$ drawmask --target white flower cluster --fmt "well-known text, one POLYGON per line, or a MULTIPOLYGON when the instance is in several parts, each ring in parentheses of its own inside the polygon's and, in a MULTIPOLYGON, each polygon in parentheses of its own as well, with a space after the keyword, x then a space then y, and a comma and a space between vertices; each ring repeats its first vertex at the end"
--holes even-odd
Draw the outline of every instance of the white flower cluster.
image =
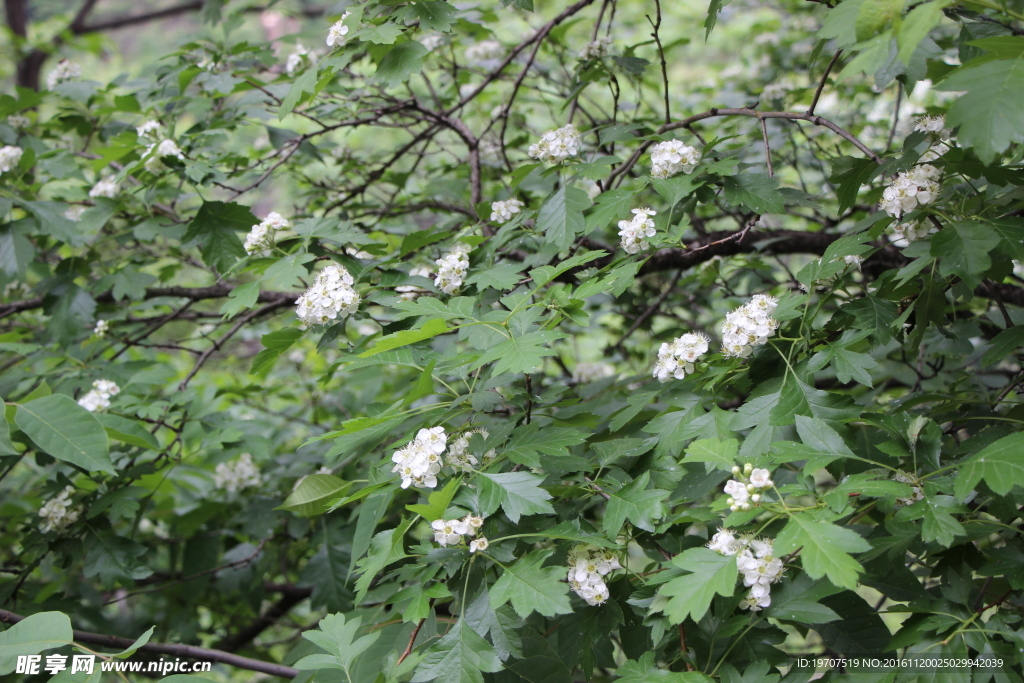
POLYGON ((263 221, 256 225, 252 226, 250 233, 247 235, 244 247, 247 254, 264 253, 273 248, 275 235, 277 231, 291 228, 290 222, 279 214, 275 212, 270 212, 263 221))
POLYGON ((576 383, 585 383, 597 381, 615 375, 616 371, 615 366, 604 362, 589 363, 587 362, 581 362, 576 365, 572 373, 572 380, 576 383))
POLYGON ((4 173, 12 171, 19 163, 23 154, 23 149, 17 146, 6 145, 0 148, 0 173, 4 173))
POLYGON ((93 382, 93 388, 78 400, 78 404, 91 412, 96 412, 110 407, 111 402, 110 399, 121 391, 118 385, 112 381, 100 379, 93 382))
POLYGON ((357 312, 361 297, 352 287, 354 280, 347 270, 341 265, 331 264, 319 272, 314 283, 296 302, 296 314, 305 325, 320 325, 336 319, 339 315, 346 316, 357 312))
POLYGON ((435 261, 438 267, 438 272, 434 281, 435 286, 446 294, 456 294, 462 285, 469 267, 469 261, 467 255, 470 248, 462 243, 457 243, 452 250, 441 258, 435 261))
POLYGON ((656 233, 654 221, 650 217, 658 213, 650 208, 632 209, 634 217, 628 220, 619 220, 618 225, 622 249, 630 254, 635 254, 648 249, 650 246, 646 238, 653 237, 656 233))
POLYGON ((162 162, 164 157, 175 157, 181 160, 184 159, 183 153, 175 141, 166 138, 157 145, 150 144, 145 153, 149 155, 144 164, 145 169, 150 172, 155 174, 165 169, 166 165, 162 162))
POLYGON ((287 57, 285 65, 285 70, 288 76, 292 76, 300 69, 316 61, 319 57, 319 53, 306 47, 301 43, 297 43, 294 51, 287 57))
POLYGON ((652 168, 651 176, 657 178, 666 178, 681 173, 691 173, 701 160, 703 154, 694 147, 686 145, 678 140, 659 142, 652 148, 651 155, 652 168))
POLYGON ((62 531, 79 519, 81 509, 72 508, 71 496, 76 489, 69 485, 56 496, 48 500, 40 509, 38 514, 43 520, 41 530, 45 533, 62 531))
POLYGON ((80 221, 88 207, 81 205, 73 205, 66 209, 63 215, 66 219, 76 222, 80 221))
POLYGON ((731 511, 747 510, 761 502, 761 492, 772 487, 771 473, 766 469, 756 468, 750 463, 746 463, 742 469, 738 466, 732 467, 732 474, 738 478, 727 481, 724 487, 724 491, 729 497, 727 501, 731 511))
POLYGON ((748 596, 738 604, 743 609, 758 611, 770 605, 770 585, 781 580, 784 569, 783 562, 773 556, 773 542, 769 539, 759 539, 752 537, 737 537, 727 530, 721 528, 707 545, 709 549, 728 556, 736 556, 738 569, 743 576, 743 585, 749 588, 748 596))
POLYGON ((443 427, 437 427, 420 429, 414 440, 393 454, 392 460, 395 464, 392 471, 400 474, 403 489, 413 485, 420 487, 433 488, 437 485, 437 475, 444 463, 441 456, 445 450, 447 438, 443 427))
POLYGON ((942 135, 946 134, 945 127, 945 121, 943 116, 921 116, 915 120, 914 132, 919 132, 934 133, 942 135))
POLYGON ((610 52, 613 44, 613 39, 609 36, 605 35, 599 37, 592 41, 587 42, 579 53, 579 58, 583 60, 598 59, 602 58, 610 52))
POLYGON ((119 184, 111 178, 105 178, 98 181, 89 192, 89 197, 94 198, 100 197, 115 198, 119 191, 119 184))
POLYGON ((500 42, 492 40, 485 40, 467 47, 464 53, 464 57, 467 63, 471 66, 475 66, 485 69, 493 69, 500 65, 505 56, 505 50, 500 42))
POLYGON ((940 187, 937 179, 941 176, 941 172, 937 167, 927 164, 920 164, 907 171, 900 172, 884 191, 880 205, 888 214, 897 218, 918 207, 932 203, 938 195, 940 187))
MULTIPOLYGON (((443 547, 458 544, 464 536, 474 537, 485 521, 483 517, 468 515, 464 519, 446 520, 440 519, 432 522, 431 526, 434 532, 434 541, 443 547)), ((484 548, 486 548, 486 539, 484 539, 484 548)))
POLYGON ((492 202, 490 220, 500 223, 505 223, 511 220, 515 215, 519 213, 524 205, 523 202, 515 198, 511 198, 506 200, 492 202))
POLYGON ((330 47, 341 47, 345 41, 345 37, 349 31, 349 27, 345 26, 343 22, 351 13, 346 11, 337 22, 330 27, 326 43, 330 47))
POLYGON ((99 319, 96 323, 93 332, 94 336, 101 338, 105 337, 109 329, 109 322, 104 319, 99 319))
POLYGON ((609 592, 603 578, 613 571, 622 567, 614 550, 600 548, 585 543, 574 547, 568 555, 569 570, 568 579, 571 589, 592 606, 603 604, 609 597, 609 592))
POLYGON ((912 493, 910 497, 904 498, 897 498, 896 503, 897 507, 908 506, 924 499, 925 495, 920 481, 911 475, 901 471, 897 471, 893 478, 894 481, 910 484, 912 489, 912 493))
POLYGON ((81 77, 82 71, 79 65, 65 58, 60 60, 54 68, 47 74, 47 88, 52 89, 57 85, 81 77))
POLYGON ((653 376, 663 383, 673 378, 683 380, 686 375, 694 372, 694 362, 707 352, 709 347, 709 338, 701 333, 687 333, 670 342, 663 343, 659 349, 658 358, 653 371, 653 376))
MULTIPOLYGON (((466 432, 453 440, 445 457, 447 464, 458 470, 468 471, 479 463, 475 456, 469 451, 470 440, 473 434, 480 434, 485 439, 489 437, 489 432, 481 427, 466 432)), ((489 449, 482 457, 485 466, 496 457, 496 449, 489 449)))
POLYGON ((892 226, 890 239, 897 247, 905 247, 917 240, 922 239, 938 231, 932 224, 921 221, 912 221, 897 224, 892 226))
POLYGON ((765 344, 780 324, 771 317, 777 306, 778 300, 774 297, 760 294, 752 297, 751 301, 728 314, 722 326, 723 343, 722 352, 725 357, 748 357, 755 347, 765 344))
POLYGON ((252 461, 250 453, 244 453, 234 460, 218 464, 215 471, 215 484, 218 489, 225 489, 230 493, 234 493, 245 488, 260 486, 262 479, 258 468, 252 461))
POLYGON ((137 135, 142 138, 154 142, 161 137, 161 124, 155 120, 148 120, 136 127, 137 135))
MULTIPOLYGON (((412 301, 425 294, 429 291, 415 285, 401 285, 396 287, 396 291, 399 295, 399 298, 404 301, 412 301)), ((424 266, 413 267, 409 272, 409 276, 415 276, 428 278, 432 275, 430 269, 424 266)))
POLYGON ((7 124, 16 129, 22 129, 28 127, 31 123, 29 118, 24 115, 9 115, 6 120, 7 124))
POLYGON ((581 142, 581 135, 571 123, 558 129, 546 132, 538 143, 532 144, 528 150, 528 155, 533 158, 546 163, 557 164, 571 157, 578 155, 581 142))

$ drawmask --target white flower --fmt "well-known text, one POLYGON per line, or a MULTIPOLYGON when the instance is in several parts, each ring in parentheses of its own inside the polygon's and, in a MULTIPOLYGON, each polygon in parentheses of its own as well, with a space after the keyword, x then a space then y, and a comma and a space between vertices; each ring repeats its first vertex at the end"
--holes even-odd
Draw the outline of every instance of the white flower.
POLYGON ((23 154, 23 149, 16 146, 8 145, 0 148, 0 173, 4 173, 12 171, 19 163, 23 154))
POLYGON ((611 36, 605 35, 598 38, 585 44, 579 54, 579 58, 583 60, 600 59, 610 52, 613 44, 613 40, 611 36))
POLYGON ((145 169, 155 174, 166 168, 163 162, 163 157, 174 157, 180 159, 184 159, 182 151, 174 141, 166 138, 157 145, 151 145, 147 150, 149 155, 144 164, 145 169))
POLYGON ((773 483, 770 477, 771 473, 766 469, 756 468, 751 471, 749 479, 751 484, 757 488, 770 488, 773 483))
POLYGON ((316 61, 319 57, 319 53, 306 48, 302 43, 297 43, 295 50, 286 58, 285 70, 288 76, 293 76, 299 69, 316 61))
POLYGON ((619 220, 618 225, 622 249, 631 255, 647 250, 650 246, 646 239, 656 234, 655 223, 650 217, 657 214, 651 208, 632 209, 634 217, 628 220, 619 220))
POLYGON ((81 205, 73 205, 64 211, 64 217, 71 221, 78 222, 88 207, 81 205))
POLYGON ((441 457, 445 447, 446 437, 443 426, 433 428, 419 430, 415 439, 392 455, 392 460, 395 464, 392 471, 398 473, 402 480, 401 488, 407 488, 412 485, 433 489, 437 484, 437 475, 444 463, 441 457))
POLYGON ((761 609, 769 606, 771 602, 769 593, 767 588, 756 584, 750 591, 744 600, 739 603, 740 609, 747 609, 751 611, 760 611, 761 609))
POLYGON ((651 157, 652 167, 651 176, 657 178, 666 178, 681 173, 691 173, 702 158, 702 152, 677 140, 657 143, 651 150, 651 157))
POLYGON ((115 198, 119 191, 119 184, 111 178, 105 178, 98 181, 89 192, 89 197, 94 198, 100 197, 115 198))
POLYGON ((609 593, 603 578, 613 571, 622 567, 615 552, 608 549, 600 549, 592 545, 577 545, 570 552, 568 558, 569 567, 568 572, 568 581, 571 589, 592 606, 602 604, 608 600, 609 593))
POLYGON ((941 175, 941 171, 934 166, 927 164, 920 164, 909 170, 899 173, 884 191, 880 205, 888 214, 898 218, 920 206, 924 206, 933 202, 939 194, 940 186, 937 180, 941 175))
POLYGON ((890 239, 894 245, 901 247, 905 247, 914 242, 938 231, 932 224, 924 221, 911 221, 897 224, 891 228, 890 239))
POLYGON ((109 328, 109 324, 107 320, 103 319, 99 319, 96 323, 93 332, 95 336, 100 338, 105 337, 107 333, 109 328))
POLYGON ((731 556, 736 554, 743 546, 741 542, 729 531, 725 529, 720 529, 712 538, 707 545, 708 548, 723 555, 731 556))
POLYGON ((755 347, 765 344, 778 327, 778 322, 771 317, 778 303, 776 298, 765 295, 755 295, 750 302, 727 314, 726 319, 722 326, 722 352, 725 357, 748 357, 755 347))
POLYGON ((476 516, 469 514, 461 521, 467 526, 464 535, 475 536, 477 531, 482 527, 485 521, 485 518, 480 516, 476 516))
POLYGON ((851 266, 858 270, 860 270, 863 260, 862 256, 856 255, 844 255, 844 261, 847 266, 851 266))
POLYGON ((40 509, 38 514, 44 520, 41 529, 44 533, 61 532, 76 521, 80 517, 81 510, 72 508, 71 496, 76 489, 72 486, 68 486, 55 497, 48 500, 40 509))
POLYGON ((694 372, 694 362, 707 352, 709 347, 709 338, 702 333, 687 333, 670 342, 663 343, 660 348, 653 372, 653 376, 663 383, 673 378, 678 379, 684 379, 686 375, 694 372))
POLYGON ((93 388, 84 395, 78 402, 82 407, 91 412, 96 412, 110 407, 112 397, 120 392, 119 387, 114 382, 101 379, 93 382, 93 388))
POLYGON ((584 363, 577 364, 572 373, 572 381, 578 383, 584 383, 591 382, 610 377, 616 374, 616 370, 614 366, 608 363, 601 362, 595 363, 584 363))
POLYGON ((546 163, 557 164, 567 159, 578 155, 581 142, 581 135, 571 123, 558 129, 546 132, 539 142, 530 146, 528 152, 530 157, 546 163))
POLYGON ((436 520, 431 523, 431 526, 434 531, 434 541, 442 546, 454 545, 458 543, 462 540, 462 536, 467 533, 468 528, 463 520, 436 520))
MULTIPOLYGON (((466 432, 453 440, 446 455, 446 463, 457 470, 469 471, 479 463, 475 456, 469 451, 470 440, 473 434, 479 434, 485 439, 489 437, 489 432, 481 427, 466 432)), ((485 465, 496 457, 496 449, 490 449, 482 457, 485 465)))
POLYGON ((7 117, 6 121, 8 125, 16 129, 22 129, 28 127, 30 124, 30 118, 20 115, 15 114, 7 117))
POLYGON ((275 242, 274 238, 277 231, 285 230, 291 227, 290 222, 275 212, 270 212, 262 222, 252 227, 250 232, 247 236, 244 246, 245 250, 248 254, 259 253, 264 253, 272 249, 275 242))
POLYGON ((910 497, 904 498, 897 498, 896 503, 897 507, 907 506, 924 499, 925 495, 920 480, 902 471, 897 471, 893 478, 894 481, 911 484, 912 493, 910 497))
POLYGON ((344 25, 344 21, 351 13, 346 11, 339 20, 330 27, 326 43, 330 47, 339 47, 343 45, 345 41, 345 37, 349 31, 349 27, 344 25))
POLYGON ((915 121, 914 132, 936 133, 942 135, 946 135, 944 116, 924 116, 918 117, 915 121))
POLYGON ((470 248, 461 242, 453 247, 452 251, 435 261, 438 267, 438 272, 434 282, 435 286, 446 294, 456 294, 461 287, 469 267, 469 261, 466 255, 470 248))
POLYGON ((300 320, 307 325, 320 325, 357 312, 361 297, 352 287, 354 280, 345 267, 335 264, 331 264, 319 272, 314 283, 296 302, 296 313, 300 320))
POLYGON ((376 258, 373 254, 364 250, 360 250, 353 247, 347 247, 345 251, 349 255, 357 259, 364 260, 372 260, 376 258))
POLYGON ((505 49, 499 42, 492 40, 485 40, 467 47, 464 53, 464 57, 468 65, 477 67, 488 70, 498 67, 505 56, 505 49))
POLYGON ((473 553, 486 550, 489 545, 489 540, 485 537, 480 537, 470 542, 469 547, 470 552, 473 553))
POLYGON ((519 213, 524 205, 523 202, 515 198, 511 198, 506 200, 492 202, 490 220, 500 223, 505 223, 512 219, 514 215, 519 213))
POLYGON ((82 73, 81 67, 65 58, 60 60, 54 68, 48 73, 47 80, 47 88, 52 90, 58 84, 79 78, 82 73))
POLYGON ((161 124, 155 120, 148 120, 136 127, 138 136, 154 142, 161 137, 161 124))
MULTIPOLYGON (((401 299, 405 301, 413 301, 422 295, 430 292, 416 285, 400 285, 395 288, 401 299)), ((413 267, 409 272, 409 276, 416 277, 423 277, 427 278, 431 277, 431 270, 425 266, 413 267)))
POLYGON ((215 471, 215 484, 218 489, 225 489, 230 493, 234 493, 245 488, 260 486, 262 479, 258 468, 252 461, 250 453, 243 453, 235 460, 218 464, 215 471))
POLYGON ((728 480, 724 487, 724 491, 729 497, 728 501, 731 509, 734 511, 741 509, 749 509, 749 492, 744 483, 736 480, 728 480))

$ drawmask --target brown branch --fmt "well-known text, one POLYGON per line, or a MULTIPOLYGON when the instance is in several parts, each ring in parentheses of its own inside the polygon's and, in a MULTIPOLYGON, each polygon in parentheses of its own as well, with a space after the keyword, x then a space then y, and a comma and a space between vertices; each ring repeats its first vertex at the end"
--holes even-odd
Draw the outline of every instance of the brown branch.
POLYGON ((161 19, 169 18, 177 15, 200 10, 204 4, 202 0, 195 0, 177 5, 146 13, 117 17, 94 23, 88 26, 80 25, 77 29, 71 28, 75 34, 82 34, 117 29, 161 19))
POLYGON ((809 115, 813 115, 824 87, 832 70, 842 53, 842 50, 837 50, 836 52, 827 66, 819 82, 813 97, 811 104, 806 113, 809 115))
MULTIPOLYGON (((202 661, 212 661, 235 667, 290 679, 295 677, 300 673, 296 669, 275 663, 258 660, 233 654, 225 651, 180 644, 165 644, 149 642, 139 648, 139 652, 173 656, 202 661)), ((134 643, 133 639, 74 630, 73 637, 75 642, 124 650, 134 643)), ((10 624, 16 624, 26 617, 4 610, 0 610, 0 621, 10 624)))

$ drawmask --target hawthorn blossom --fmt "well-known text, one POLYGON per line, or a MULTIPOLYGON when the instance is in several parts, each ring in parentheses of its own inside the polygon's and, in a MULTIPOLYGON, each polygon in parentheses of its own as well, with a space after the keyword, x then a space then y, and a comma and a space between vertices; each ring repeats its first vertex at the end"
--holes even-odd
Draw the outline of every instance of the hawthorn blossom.
POLYGON ((291 225, 289 221, 276 212, 270 212, 263 221, 256 225, 252 226, 250 233, 247 235, 244 247, 247 254, 265 253, 274 247, 276 232, 289 229, 291 225))
POLYGON ((105 178, 98 181, 89 192, 89 197, 94 198, 100 197, 115 198, 119 191, 119 185, 113 178, 105 178))
POLYGON ((297 43, 294 51, 287 57, 285 65, 285 71, 288 76, 293 76, 300 69, 316 61, 319 57, 319 53, 306 47, 301 43, 297 43))
POLYGON ((914 132, 920 132, 933 133, 941 135, 945 135, 945 120, 943 116, 935 115, 930 116, 924 116, 918 117, 915 121, 914 132))
POLYGON ((75 492, 75 487, 69 485, 58 494, 45 502, 38 512, 43 521, 41 529, 44 533, 61 532, 78 520, 81 510, 72 507, 71 495, 75 492))
POLYGON ((183 153, 175 141, 166 138, 157 145, 151 145, 147 150, 149 155, 144 164, 145 169, 150 172, 155 174, 167 168, 163 161, 164 157, 173 157, 181 160, 185 159, 183 153))
POLYGON ((336 48, 342 46, 345 41, 345 37, 349 31, 349 27, 343 24, 345 20, 351 13, 346 11, 338 21, 330 27, 326 41, 327 46, 336 48))
POLYGON ((140 137, 154 142, 161 137, 161 124, 155 120, 148 120, 136 127, 137 135, 140 137))
POLYGON ((12 171, 19 163, 23 154, 23 149, 17 146, 6 145, 0 148, 0 173, 6 173, 12 171))
POLYGON ((602 362, 594 363, 589 363, 583 362, 576 365, 572 373, 572 380, 576 383, 587 383, 610 377, 616 374, 616 370, 614 365, 602 362))
POLYGON ((758 612, 771 604, 770 593, 770 585, 781 580, 785 566, 781 560, 774 557, 773 541, 769 539, 761 539, 750 536, 737 537, 727 530, 721 529, 706 546, 710 549, 724 555, 736 557, 737 568, 742 576, 744 586, 749 588, 747 595, 739 604, 740 608, 758 612))
POLYGON ((480 537, 470 542, 469 547, 470 552, 473 553, 486 550, 489 545, 489 540, 485 537, 480 537))
POLYGON ((435 261, 438 267, 438 272, 434 282, 435 286, 446 294, 454 294, 458 292, 463 283, 469 267, 469 262, 467 254, 470 248, 462 243, 457 243, 452 250, 441 258, 435 261))
POLYGON ((462 536, 468 533, 468 525, 462 520, 441 520, 432 521, 431 526, 434 531, 434 541, 443 547, 457 544, 462 540, 462 536))
POLYGON ((51 90, 58 84, 73 80, 81 77, 82 73, 81 67, 77 64, 63 57, 47 75, 47 88, 51 90))
POLYGON ((650 217, 656 215, 655 211, 649 208, 632 209, 634 218, 626 220, 619 220, 618 225, 622 248, 629 254, 635 254, 649 249, 650 245, 646 239, 656 234, 655 223, 650 217))
MULTIPOLYGON (((404 301, 413 301, 424 294, 428 294, 428 291, 416 285, 401 285, 394 288, 399 295, 399 298, 404 301)), ((431 278, 431 272, 429 268, 424 266, 413 267, 409 272, 409 276, 431 278)))
POLYGON ((748 357, 756 347, 764 344, 780 325, 772 316, 779 301, 774 297, 760 294, 752 297, 751 301, 728 314, 722 326, 723 341, 722 346, 723 355, 727 357, 748 357))
POLYGON ((506 200, 492 202, 490 220, 499 223, 505 223, 511 220, 516 214, 520 213, 523 206, 523 202, 515 198, 511 198, 506 200))
POLYGON ((66 219, 76 222, 80 221, 88 207, 81 205, 73 205, 66 209, 63 215, 66 219))
MULTIPOLYGON (((489 432, 481 427, 466 432, 453 440, 446 455, 447 464, 458 470, 469 471, 480 463, 469 449, 472 434, 479 434, 485 439, 489 437, 489 432)), ((496 456, 496 449, 489 449, 482 457, 484 464, 490 463, 496 456)))
POLYGON ((892 478, 895 481, 911 485, 912 492, 910 497, 896 499, 896 506, 901 507, 911 505, 924 499, 925 495, 920 480, 905 472, 901 471, 897 471, 892 478))
POLYGON ((260 486, 262 479, 259 469, 252 461, 252 456, 248 453, 244 453, 234 460, 218 464, 215 470, 215 484, 218 489, 225 489, 231 494, 246 488, 260 486))
POLYGON ((121 391, 116 383, 108 380, 99 379, 93 382, 92 389, 87 392, 83 397, 78 400, 78 404, 90 412, 95 412, 103 410, 110 407, 111 403, 110 399, 121 391))
POLYGON ((913 242, 926 237, 938 231, 932 224, 924 221, 911 221, 897 224, 891 228, 890 239, 895 246, 900 247, 906 247, 913 242))
POLYGON ((940 187, 937 179, 941 176, 941 172, 937 167, 927 164, 920 164, 907 171, 899 173, 884 191, 880 205, 888 214, 897 218, 921 206, 927 205, 933 202, 939 194, 940 187))
POLYGON ((296 300, 296 314, 304 324, 313 326, 325 324, 338 318, 354 314, 358 309, 361 297, 352 287, 354 280, 347 270, 341 265, 331 264, 319 272, 312 286, 296 300))
POLYGON ((752 464, 748 463, 742 468, 734 466, 731 473, 738 478, 727 481, 724 487, 724 491, 729 497, 727 501, 731 511, 749 510, 752 505, 758 505, 761 501, 761 492, 774 486, 770 473, 767 469, 754 468, 752 464))
POLYGON ((420 429, 415 438, 407 445, 392 455, 392 460, 395 464, 391 472, 399 473, 402 480, 401 488, 407 488, 412 485, 433 489, 437 484, 437 475, 444 463, 441 456, 444 452, 447 439, 444 428, 439 426, 428 429, 420 429))
POLYGON ((653 372, 654 377, 663 383, 673 378, 678 379, 684 379, 686 375, 695 372, 693 363, 706 353, 709 347, 709 338, 702 333, 687 333, 670 342, 663 343, 660 348, 653 372))
POLYGON ((429 52, 432 52, 442 45, 444 39, 443 35, 436 33, 424 34, 418 38, 418 42, 429 52))
POLYGON ((702 152, 677 140, 659 142, 652 148, 651 155, 652 168, 651 176, 657 178, 666 178, 681 173, 691 173, 702 158, 702 152))
POLYGON ((720 529, 712 538, 707 545, 709 549, 724 555, 731 556, 736 554, 744 545, 734 534, 725 529, 720 529))
POLYGON ((107 333, 109 328, 109 324, 107 320, 103 319, 99 319, 96 323, 93 332, 94 336, 101 338, 105 337, 107 333))
POLYGON ((609 597, 609 592, 603 578, 613 571, 622 568, 615 552, 609 549, 602 549, 592 545, 582 544, 574 547, 568 555, 568 579, 571 589, 592 606, 603 604, 609 597))
POLYGON ((607 55, 611 50, 613 43, 611 36, 600 36, 593 40, 586 43, 579 53, 579 58, 583 60, 600 59, 607 55))
POLYGON ((571 123, 558 129, 546 132, 538 143, 531 145, 527 151, 530 157, 549 164, 558 164, 569 158, 578 155, 581 142, 581 135, 571 123))

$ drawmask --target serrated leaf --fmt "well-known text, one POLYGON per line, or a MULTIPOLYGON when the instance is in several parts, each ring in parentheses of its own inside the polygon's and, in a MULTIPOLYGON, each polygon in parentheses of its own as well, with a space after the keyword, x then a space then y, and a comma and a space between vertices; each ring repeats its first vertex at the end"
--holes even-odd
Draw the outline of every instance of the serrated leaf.
POLYGON ((989 342, 990 346, 983 357, 982 362, 986 365, 997 363, 1005 359, 1015 352, 1019 347, 1024 346, 1024 325, 1018 325, 1004 330, 999 333, 989 342))
POLYGON ((412 679, 413 683, 418 683, 436 680, 455 683, 484 683, 482 672, 494 673, 503 669, 501 661, 492 645, 470 628, 464 625, 464 620, 460 619, 448 633, 429 648, 420 662, 412 679))
POLYGON ((662 609, 672 624, 682 623, 688 616, 698 622, 707 611, 715 595, 732 596, 735 590, 738 573, 735 556, 727 556, 702 547, 688 549, 671 560, 671 564, 690 573, 670 580, 660 588, 659 594, 670 598, 662 609))
POLYGON ((263 335, 261 339, 264 348, 254 357, 249 373, 258 377, 265 377, 273 367, 277 359, 302 336, 302 331, 297 328, 286 328, 263 335))
POLYGON ((482 474, 483 479, 479 481, 482 495, 496 495, 505 513, 513 523, 518 523, 520 516, 538 514, 554 514, 554 509, 548 501, 553 497, 540 486, 545 477, 525 472, 511 472, 498 474, 482 474), (494 487, 490 491, 487 487, 494 487))
POLYGON ((810 577, 816 579, 826 576, 836 586, 852 589, 856 587, 862 567, 849 553, 871 550, 871 544, 852 530, 827 522, 814 519, 805 513, 794 513, 776 538, 774 546, 775 555, 782 556, 800 549, 801 564, 810 577))
POLYGON ((713 468, 729 472, 736 464, 736 458, 739 451, 739 442, 735 439, 702 439, 693 442, 687 449, 682 463, 696 462, 705 463, 705 471, 710 472, 713 468))
POLYGON ((509 373, 531 372, 543 362, 544 357, 555 355, 556 351, 543 345, 549 342, 564 338, 563 334, 552 331, 536 331, 509 339, 488 350, 472 365, 470 369, 475 369, 492 362, 496 362, 492 371, 493 376, 509 373))
POLYGON ((508 601, 520 617, 526 617, 535 611, 546 617, 552 617, 558 614, 566 614, 572 611, 569 601, 567 584, 563 582, 566 572, 564 567, 542 567, 543 562, 554 552, 549 549, 532 551, 514 563, 504 568, 501 574, 490 590, 490 605, 496 609, 508 601))
POLYGON ((536 230, 546 235, 547 241, 557 246, 559 250, 566 250, 571 246, 576 235, 584 232, 585 224, 582 211, 591 204, 586 193, 577 188, 563 186, 545 200, 539 209, 536 221, 536 230))
POLYGON ((904 520, 922 519, 922 540, 927 543, 937 542, 944 547, 950 547, 958 535, 967 535, 964 528, 951 514, 955 512, 968 512, 967 508, 958 504, 954 497, 940 495, 933 495, 900 510, 897 514, 897 519, 904 520))
POLYGON ((312 516, 321 514, 331 507, 337 500, 343 497, 352 484, 333 475, 316 473, 304 477, 298 485, 279 507, 274 509, 291 511, 301 516, 312 516))
POLYGON ((977 66, 963 65, 934 87, 943 91, 966 91, 950 107, 946 115, 946 126, 959 127, 957 141, 965 147, 971 147, 984 163, 989 164, 1012 143, 1024 141, 1024 88, 1019 87, 1024 80, 1024 56, 1011 59, 993 61, 977 66))
POLYGON ((410 40, 394 46, 391 50, 386 53, 380 61, 375 75, 377 79, 389 87, 394 87, 406 81, 412 74, 420 72, 423 66, 422 58, 429 52, 424 46, 415 40, 410 40))
POLYGON ((14 421, 42 451, 60 460, 71 463, 89 472, 99 471, 117 474, 110 457, 108 438, 104 428, 94 415, 69 397, 61 394, 53 394, 18 405, 14 421))
POLYGON ((974 487, 982 480, 998 495, 1006 495, 1016 486, 1024 486, 1024 432, 1019 432, 1002 438, 986 447, 960 465, 958 475, 954 483, 954 492, 957 499, 964 500, 974 487))
POLYGON ((650 471, 645 471, 640 476, 616 491, 608 491, 609 497, 603 522, 603 531, 613 539, 618 533, 626 519, 639 528, 653 532, 655 522, 665 516, 664 500, 671 492, 658 489, 646 490, 650 480, 650 471))
POLYGON ((588 434, 571 428, 542 426, 537 423, 518 427, 514 430, 510 439, 503 450, 504 454, 514 462, 532 467, 542 467, 540 455, 564 456, 569 454, 568 447, 579 444, 586 440, 588 434))
POLYGON ((477 284, 479 289, 491 288, 501 291, 512 289, 522 278, 522 265, 517 263, 502 263, 482 270, 466 279, 466 284, 477 284))
POLYGON ((898 317, 898 307, 893 303, 873 295, 867 295, 842 306, 839 310, 850 314, 854 317, 856 328, 863 330, 871 330, 873 337, 877 343, 883 344, 892 340, 893 336, 891 327, 898 317))
POLYGON ((733 206, 746 208, 758 214, 767 214, 782 213, 786 207, 783 198, 778 191, 778 181, 764 174, 747 174, 726 177, 723 182, 725 198, 733 206))
POLYGON ((428 496, 428 504, 421 504, 407 505, 406 509, 421 516, 429 522, 432 522, 442 518, 444 514, 461 484, 461 478, 456 477, 449 480, 447 484, 439 491, 431 492, 428 496))
POLYGON ((764 612, 765 616, 777 619, 794 621, 806 624, 819 624, 834 621, 840 618, 835 611, 818 601, 823 598, 836 593, 837 589, 824 580, 813 581, 807 573, 802 573, 792 580, 786 580, 781 587, 772 591, 771 604, 764 612))
MULTIPOLYGON (((319 623, 319 630, 305 631, 302 636, 327 652, 332 659, 336 661, 340 668, 350 670, 356 658, 371 646, 381 635, 380 631, 373 631, 356 639, 361 626, 361 617, 346 620, 345 616, 339 613, 326 616, 319 623)), ((299 660, 295 666, 300 670, 321 668, 324 663, 323 658, 313 659, 314 655, 299 660)))
POLYGON ((628 661, 616 670, 616 683, 713 683, 714 679, 702 673, 694 671, 682 672, 673 672, 666 669, 661 669, 656 665, 653 651, 643 654, 637 661, 628 661))
POLYGON ((246 252, 236 233, 240 231, 248 232, 253 225, 259 222, 248 207, 232 202, 207 201, 203 203, 196 215, 189 224, 182 240, 185 246, 195 245, 199 246, 204 263, 222 273, 226 272, 237 260, 246 256, 246 252))
POLYGON ((980 279, 980 275, 990 268, 992 262, 988 254, 1002 241, 1000 235, 989 225, 976 221, 961 221, 946 226, 931 238, 931 255, 941 258, 939 262, 939 270, 942 275, 947 276, 954 274, 958 275, 966 281, 976 284, 980 279))
POLYGON ((450 331, 443 319, 435 318, 426 321, 422 326, 416 329, 402 331, 379 338, 373 347, 362 353, 357 357, 366 358, 387 351, 423 341, 450 331))

